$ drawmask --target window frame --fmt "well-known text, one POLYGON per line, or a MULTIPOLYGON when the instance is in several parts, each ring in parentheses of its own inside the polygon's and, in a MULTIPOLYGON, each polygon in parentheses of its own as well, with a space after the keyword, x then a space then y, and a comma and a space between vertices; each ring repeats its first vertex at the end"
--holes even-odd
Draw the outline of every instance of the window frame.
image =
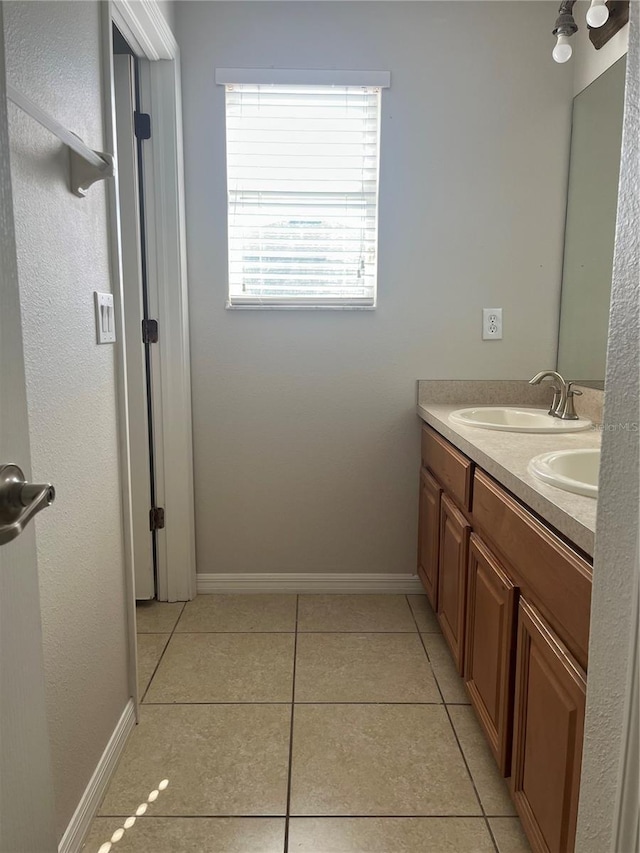
MULTIPOLYGON (((241 69, 217 68, 215 72, 215 83, 220 86, 249 84, 254 85, 280 84, 306 86, 341 86, 375 88, 379 89, 378 137, 376 189, 375 260, 375 288, 372 297, 344 297, 316 295, 312 297, 287 297, 281 296, 274 298, 249 297, 245 300, 231 295, 230 266, 229 248, 227 256, 226 310, 253 310, 288 311, 295 310, 328 311, 339 310, 374 311, 377 306, 377 282, 379 266, 379 233, 378 229, 379 207, 379 184, 382 90, 390 87, 390 72, 378 71, 350 71, 298 69, 241 69)), ((227 154, 225 149, 225 178, 229 179, 227 154)), ((229 208, 227 191, 226 226, 229 230, 229 208)), ((225 122, 226 128, 226 91, 224 96, 225 122)))

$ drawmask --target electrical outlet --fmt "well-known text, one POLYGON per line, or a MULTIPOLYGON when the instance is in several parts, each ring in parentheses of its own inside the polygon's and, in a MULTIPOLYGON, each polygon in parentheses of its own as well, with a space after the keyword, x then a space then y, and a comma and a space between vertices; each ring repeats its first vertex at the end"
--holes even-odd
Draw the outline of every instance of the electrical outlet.
POLYGON ((499 340, 503 338, 502 329, 502 308, 483 308, 483 319, 482 336, 483 340, 499 340))
POLYGON ((94 292, 95 303, 97 343, 102 344, 112 343, 116 341, 115 326, 114 299, 112 293, 106 293, 94 292))

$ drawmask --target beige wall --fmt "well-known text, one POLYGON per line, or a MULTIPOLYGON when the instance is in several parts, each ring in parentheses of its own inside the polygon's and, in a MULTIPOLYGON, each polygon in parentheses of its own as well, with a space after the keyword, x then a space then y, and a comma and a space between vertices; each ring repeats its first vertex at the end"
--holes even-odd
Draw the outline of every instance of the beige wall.
MULTIPOLYGON (((114 348, 95 344, 93 290, 110 291, 109 251, 104 183, 95 185, 82 201, 68 191, 68 152, 54 137, 11 104, 10 133, 33 476, 54 483, 58 494, 54 506, 36 520, 45 660, 47 700, 59 837, 63 834, 128 699, 120 490, 115 399, 114 348)), ((97 149, 102 147, 100 4, 93 2, 5 3, 7 78, 35 102, 97 149)))
POLYGON ((198 572, 414 572, 417 502, 418 426, 414 410, 416 378, 524 378, 555 363, 573 71, 549 61, 549 19, 556 6, 545 2, 178 3, 175 29, 182 53, 194 429, 198 572), (391 70, 393 84, 383 95, 380 196, 379 307, 375 312, 225 312, 226 232, 223 89, 214 85, 215 66, 363 69, 391 70), (481 308, 504 308, 504 341, 481 341, 481 308))

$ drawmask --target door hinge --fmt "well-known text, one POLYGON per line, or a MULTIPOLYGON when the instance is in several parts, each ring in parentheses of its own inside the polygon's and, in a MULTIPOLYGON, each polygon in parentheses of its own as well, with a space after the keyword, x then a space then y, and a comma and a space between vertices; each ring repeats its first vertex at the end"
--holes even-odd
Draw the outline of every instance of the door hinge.
POLYGON ((158 321, 154 319, 142 319, 142 340, 144 344, 158 343, 158 321))
POLYGON ((164 529, 165 525, 165 512, 163 507, 152 507, 150 510, 150 530, 153 531, 164 529))
POLYGON ((149 114, 135 111, 134 116, 134 129, 136 138, 140 140, 147 140, 151 138, 151 118, 149 114))

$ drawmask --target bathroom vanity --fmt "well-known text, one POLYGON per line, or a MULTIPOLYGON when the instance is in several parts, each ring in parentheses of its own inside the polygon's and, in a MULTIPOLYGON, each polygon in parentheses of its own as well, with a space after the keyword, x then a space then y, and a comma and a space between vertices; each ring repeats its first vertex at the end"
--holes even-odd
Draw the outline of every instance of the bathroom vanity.
POLYGON ((586 693, 595 501, 534 482, 524 464, 537 448, 558 445, 560 438, 572 446, 594 447, 599 441, 597 430, 565 436, 516 435, 455 426, 447 417, 453 406, 421 404, 417 410, 422 419, 419 518, 418 573, 500 771, 508 779, 514 803, 534 851, 573 851, 576 828, 586 693))

